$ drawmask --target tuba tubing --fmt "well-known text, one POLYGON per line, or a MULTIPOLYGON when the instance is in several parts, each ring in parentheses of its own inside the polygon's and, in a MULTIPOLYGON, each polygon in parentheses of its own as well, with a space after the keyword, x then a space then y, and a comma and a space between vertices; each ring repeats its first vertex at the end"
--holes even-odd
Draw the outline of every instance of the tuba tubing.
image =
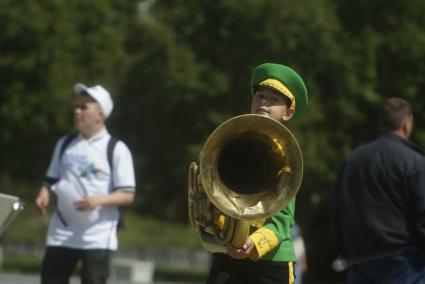
POLYGON ((226 246, 241 247, 245 242, 252 227, 286 207, 295 196, 299 189, 301 183, 303 170, 303 163, 301 151, 297 141, 291 132, 279 122, 264 116, 253 114, 246 114, 229 119, 216 128, 208 138, 200 155, 198 162, 192 162, 189 167, 188 180, 188 208, 190 222, 199 235, 202 243, 206 249, 212 252, 226 252, 226 246))

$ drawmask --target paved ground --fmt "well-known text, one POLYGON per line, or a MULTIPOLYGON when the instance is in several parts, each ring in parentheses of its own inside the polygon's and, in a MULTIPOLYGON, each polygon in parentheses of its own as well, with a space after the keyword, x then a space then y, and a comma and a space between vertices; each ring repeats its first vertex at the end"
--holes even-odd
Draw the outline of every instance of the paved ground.
MULTIPOLYGON (((38 275, 15 274, 10 273, 6 273, 0 272, 0 283, 9 284, 35 284, 39 283, 39 279, 38 275)), ((76 279, 71 279, 73 280, 69 283, 72 284, 79 284, 79 281, 76 279)))
MULTIPOLYGON (((4 273, 0 271, 0 283, 3 284, 35 284, 39 283, 39 276, 37 275, 24 275, 8 273, 4 273)), ((123 281, 110 280, 107 284, 135 284, 135 283, 123 281)), ((192 284, 194 283, 171 282, 157 282, 153 283, 145 283, 148 284, 192 284)), ((70 282, 69 284, 80 284, 79 278, 73 277, 70 282)))

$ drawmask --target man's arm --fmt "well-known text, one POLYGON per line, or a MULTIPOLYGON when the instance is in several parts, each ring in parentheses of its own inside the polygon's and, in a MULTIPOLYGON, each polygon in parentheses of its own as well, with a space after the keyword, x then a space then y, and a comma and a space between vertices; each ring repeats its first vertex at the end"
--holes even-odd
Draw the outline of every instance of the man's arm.
POLYGON ((124 206, 130 205, 134 200, 135 193, 133 189, 127 188, 129 189, 120 189, 119 191, 115 191, 110 194, 102 196, 86 196, 79 200, 73 203, 77 210, 85 210, 92 209, 99 206, 119 207, 124 206))
POLYGON ((47 207, 50 201, 50 193, 51 189, 50 187, 54 184, 59 181, 60 173, 60 152, 66 136, 64 136, 56 143, 53 154, 47 171, 46 176, 35 200, 35 204, 38 212, 41 215, 45 215, 47 212, 47 207))
POLYGON ((411 195, 409 206, 412 211, 413 218, 413 234, 418 243, 417 244, 423 251, 425 248, 425 185, 425 158, 421 158, 418 164, 416 171, 412 174, 409 177, 410 184, 411 186, 409 194, 411 195))
POLYGON ((40 189, 38 195, 35 200, 35 204, 38 212, 42 216, 46 214, 48 205, 50 200, 50 192, 49 188, 45 185, 43 185, 40 189))

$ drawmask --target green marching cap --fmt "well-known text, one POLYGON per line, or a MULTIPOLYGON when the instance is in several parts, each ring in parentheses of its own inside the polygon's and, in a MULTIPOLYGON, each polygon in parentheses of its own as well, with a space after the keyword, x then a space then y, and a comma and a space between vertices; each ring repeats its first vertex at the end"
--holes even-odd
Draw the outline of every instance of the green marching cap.
POLYGON ((256 87, 260 85, 270 87, 286 96, 292 101, 291 108, 295 108, 295 113, 293 118, 297 118, 303 113, 308 102, 308 95, 306 87, 302 78, 292 69, 284 65, 271 63, 264 63, 254 68, 251 75, 251 89, 254 94, 256 87))

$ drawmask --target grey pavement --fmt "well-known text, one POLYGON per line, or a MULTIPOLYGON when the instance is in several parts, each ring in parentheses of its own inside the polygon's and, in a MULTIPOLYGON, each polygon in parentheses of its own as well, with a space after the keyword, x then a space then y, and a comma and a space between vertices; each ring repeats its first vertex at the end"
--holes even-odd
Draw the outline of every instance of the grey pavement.
MULTIPOLYGON (((38 284, 39 282, 39 275, 33 275, 13 273, 9 273, 1 272, 0 270, 0 284, 38 284)), ((143 283, 146 284, 193 284, 195 283, 183 282, 156 282, 152 283, 143 283)), ((130 282, 114 280, 110 280, 109 279, 108 284, 137 284, 134 282, 130 282)), ((77 277, 72 277, 72 278, 69 284, 80 284, 79 278, 77 277)))
MULTIPOLYGON (((3 284, 35 284, 39 283, 39 276, 37 275, 22 274, 14 273, 8 273, 0 272, 0 283, 3 284)), ((79 282, 77 278, 73 278, 70 282, 70 284, 79 284, 79 282)))

